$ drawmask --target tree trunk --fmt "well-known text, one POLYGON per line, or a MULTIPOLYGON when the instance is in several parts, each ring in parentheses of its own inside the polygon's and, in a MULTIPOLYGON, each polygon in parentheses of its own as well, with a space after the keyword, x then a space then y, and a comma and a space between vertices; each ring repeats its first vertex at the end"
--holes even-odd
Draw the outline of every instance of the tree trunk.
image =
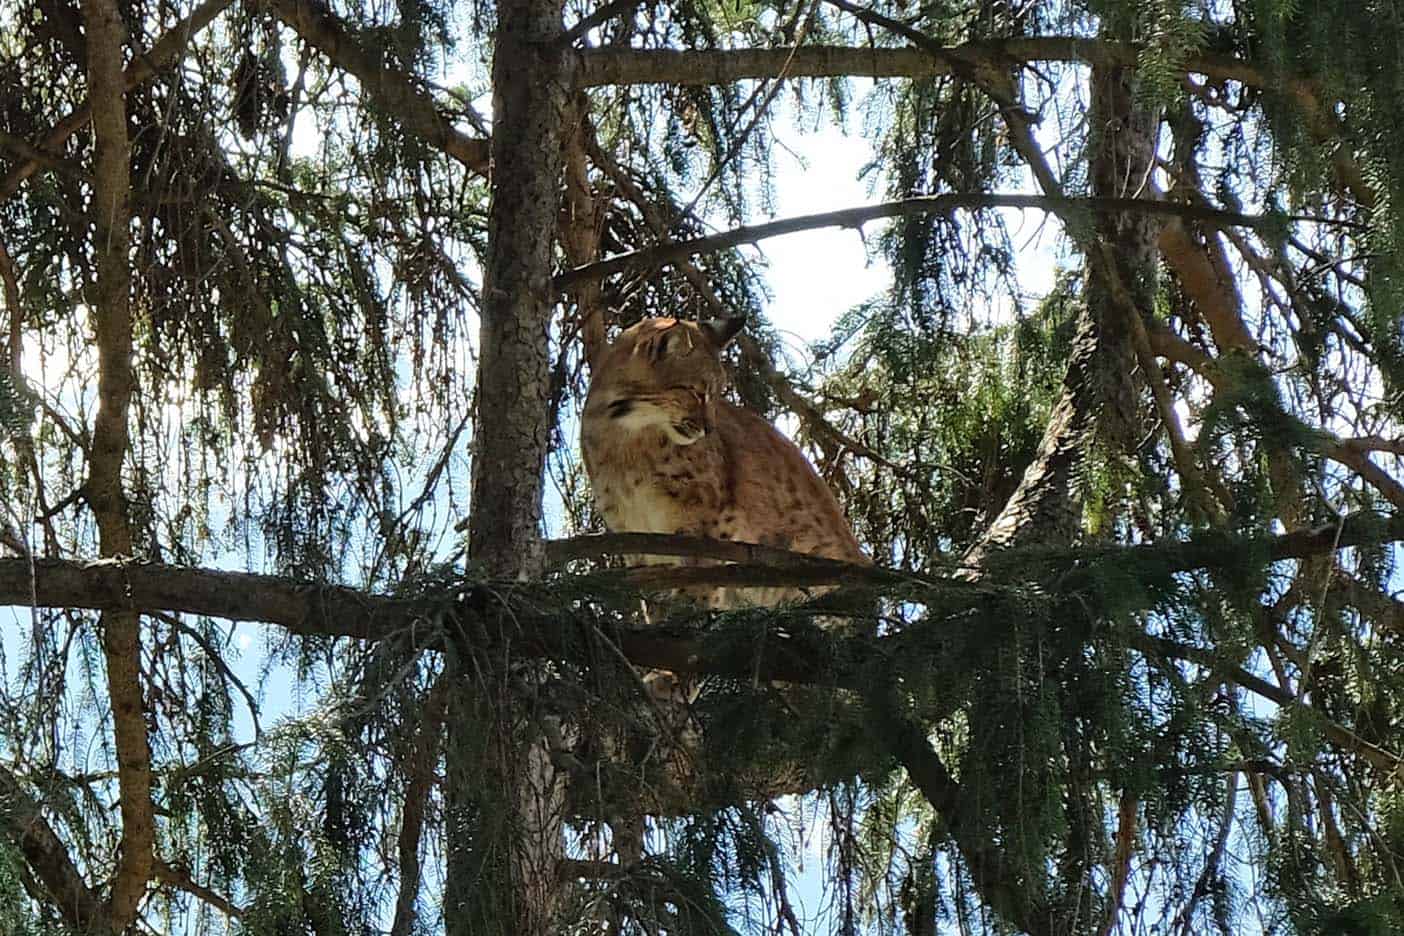
MULTIPOLYGON (((1089 444, 1098 437, 1114 449, 1133 446, 1136 427, 1135 353, 1132 338, 1134 316, 1149 316, 1155 292, 1157 217, 1147 212, 1100 212, 1090 231, 1071 231, 1087 256, 1087 286, 1062 393, 1051 414, 1038 454, 1000 514, 966 556, 966 565, 977 567, 992 551, 1025 545, 1066 545, 1076 537, 1083 505, 1075 482, 1089 444)), ((1144 195, 1155 151, 1158 113, 1135 106, 1131 69, 1111 64, 1093 67, 1090 81, 1091 165, 1092 196, 1118 198, 1144 195)))
MULTIPOLYGON (((528 579, 540 574, 544 564, 541 523, 544 468, 549 439, 549 377, 554 235, 560 198, 562 136, 568 84, 566 53, 554 44, 562 29, 560 0, 507 0, 498 4, 493 69, 494 96, 488 255, 484 272, 473 477, 468 547, 470 559, 495 579, 528 579)), ((559 890, 557 875, 562 852, 563 776, 553 767, 543 725, 553 721, 552 713, 524 711, 543 677, 503 654, 465 670, 450 710, 448 737, 448 875, 445 904, 446 930, 454 936, 485 932, 550 933, 559 890), (470 790, 460 780, 475 778, 470 790)))
POLYGON ((560 0, 510 0, 500 4, 493 68, 494 120, 492 143, 492 197, 488 226, 488 257, 484 275, 471 512, 469 520, 469 555, 495 578, 530 578, 542 569, 541 531, 543 476, 549 429, 550 316, 554 297, 552 284, 554 235, 560 201, 561 149, 568 80, 564 54, 550 45, 561 30, 560 0))
MULTIPOLYGON (((122 64, 126 30, 115 0, 87 0, 83 5, 95 150, 93 216, 97 283, 92 304, 98 355, 98 399, 85 495, 97 522, 100 557, 133 556, 133 535, 121 474, 129 445, 128 416, 136 379, 132 368, 133 332, 130 303, 130 159, 122 64)), ((122 829, 118 863, 111 883, 104 929, 124 932, 136 919, 153 873, 155 832, 150 751, 141 673, 140 615, 126 610, 105 612, 99 621, 112 713, 122 829)))

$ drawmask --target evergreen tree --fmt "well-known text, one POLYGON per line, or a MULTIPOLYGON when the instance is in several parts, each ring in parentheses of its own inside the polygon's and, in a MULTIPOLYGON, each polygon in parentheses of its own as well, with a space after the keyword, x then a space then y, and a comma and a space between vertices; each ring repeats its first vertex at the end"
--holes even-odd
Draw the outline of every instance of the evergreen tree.
POLYGON ((1404 930, 1404 678, 1394 544, 1404 538, 1404 272, 1403 13, 1393 3, 909 0, 395 3, 0 0, 0 602, 18 611, 0 618, 0 931, 27 934, 957 932, 1054 934, 1179 932, 1388 933, 1404 930), (791 426, 841 497, 876 565, 857 569, 728 543, 626 542, 599 534, 572 440, 592 362, 611 335, 647 315, 749 317, 733 366, 742 401, 791 426), (764 315, 768 286, 743 245, 793 231, 866 224, 893 277, 792 367, 764 315), (825 215, 770 219, 777 121, 858 126, 873 143, 872 203, 825 215), (719 582, 840 587, 794 607, 707 614, 658 592, 719 582), (706 679, 689 725, 647 701, 638 674, 658 667, 706 679), (1038 217, 1062 251, 1056 276, 1034 269, 1014 216, 1038 217), (730 564, 626 569, 614 558, 649 548, 730 564), (800 874, 825 881, 825 911, 805 916, 795 895, 800 874), (561 504, 564 539, 544 539, 546 500, 561 504), (274 698, 286 680, 306 703, 287 716, 274 698))

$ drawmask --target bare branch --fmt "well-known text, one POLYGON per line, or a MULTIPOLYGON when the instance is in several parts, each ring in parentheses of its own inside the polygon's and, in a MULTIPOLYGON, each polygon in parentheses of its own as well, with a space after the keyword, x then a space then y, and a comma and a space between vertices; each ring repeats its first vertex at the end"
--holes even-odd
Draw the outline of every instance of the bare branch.
MULTIPOLYGON (((808 45, 792 50, 786 47, 681 51, 606 47, 580 51, 578 82, 582 87, 654 83, 705 85, 774 77, 783 71, 792 78, 829 77, 919 78, 949 74, 962 67, 1002 68, 1022 63, 1057 62, 1134 67, 1142 49, 1136 44, 1070 36, 1042 36, 977 41, 947 48, 902 24, 896 31, 916 47, 867 47, 808 45)), ((1230 81, 1291 95, 1298 103, 1320 110, 1320 95, 1312 82, 1299 78, 1284 78, 1265 67, 1229 56, 1208 53, 1190 56, 1181 63, 1184 71, 1218 81, 1230 81)))
MULTIPOLYGON (((963 193, 934 196, 923 196, 796 217, 736 228, 722 233, 633 251, 563 273, 555 277, 554 286, 564 292, 583 280, 600 278, 627 270, 651 269, 680 259, 723 250, 777 236, 826 227, 858 228, 870 221, 882 218, 995 208, 1035 209, 1050 212, 1066 219, 1098 211, 1137 211, 1191 218, 1215 225, 1257 227, 1270 221, 1266 216, 1224 211, 1202 206, 1140 198, 1089 198, 989 193, 963 193)), ((1323 218, 1299 218, 1320 223, 1351 225, 1354 223, 1323 218)))
POLYGON ((556 40, 557 44, 563 47, 572 45, 595 28, 611 20, 633 12, 640 4, 640 0, 614 0, 597 9, 592 13, 576 23, 556 40))
POLYGON ((156 880, 192 895, 227 916, 242 919, 246 911, 211 889, 194 881, 188 872, 171 866, 163 861, 157 861, 154 868, 154 876, 156 880))

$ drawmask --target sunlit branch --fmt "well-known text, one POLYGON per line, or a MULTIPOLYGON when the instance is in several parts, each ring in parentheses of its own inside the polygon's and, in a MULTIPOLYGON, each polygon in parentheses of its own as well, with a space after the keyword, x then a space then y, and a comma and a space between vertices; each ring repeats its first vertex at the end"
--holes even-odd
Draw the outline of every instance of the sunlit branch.
MULTIPOLYGON (((1175 202, 1133 198, 1067 198, 1055 196, 987 193, 962 193, 924 196, 795 217, 733 229, 723 233, 637 250, 559 274, 555 279, 556 289, 563 291, 584 280, 601 278, 627 270, 647 270, 681 259, 753 243, 776 236, 827 227, 859 228, 866 222, 882 218, 947 213, 959 210, 1002 208, 1043 210, 1067 219, 1079 219, 1097 211, 1135 211, 1190 218, 1214 225, 1256 227, 1278 219, 1175 202)), ((1331 224, 1352 224, 1330 218, 1287 218, 1331 224)))
POLYGON ((1225 351, 1237 349, 1251 352, 1257 347, 1241 318, 1242 304, 1237 282, 1220 243, 1212 240, 1202 243, 1187 226, 1176 218, 1167 222, 1161 229, 1158 246, 1185 292, 1194 303, 1195 308, 1208 325, 1218 347, 1225 351))

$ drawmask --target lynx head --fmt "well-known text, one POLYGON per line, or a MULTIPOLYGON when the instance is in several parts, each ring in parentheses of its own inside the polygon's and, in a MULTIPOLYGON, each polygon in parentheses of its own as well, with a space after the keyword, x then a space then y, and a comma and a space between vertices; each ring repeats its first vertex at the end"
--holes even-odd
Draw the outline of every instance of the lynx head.
POLYGON ((618 432, 633 433, 656 427, 677 445, 691 445, 704 437, 715 425, 715 407, 727 385, 727 376, 719 354, 745 323, 741 316, 697 322, 661 318, 645 319, 624 331, 596 366, 585 408, 586 420, 603 419, 618 432))

